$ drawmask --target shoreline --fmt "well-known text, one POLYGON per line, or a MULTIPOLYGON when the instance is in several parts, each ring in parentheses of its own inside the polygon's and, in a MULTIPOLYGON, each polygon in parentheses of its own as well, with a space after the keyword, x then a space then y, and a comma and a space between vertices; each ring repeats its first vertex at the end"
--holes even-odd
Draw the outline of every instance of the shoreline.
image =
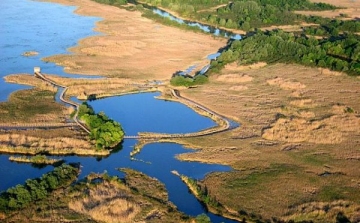
POLYGON ((224 30, 228 32, 231 32, 236 35, 237 34, 241 35, 245 35, 246 33, 246 31, 238 29, 232 29, 224 27, 219 27, 212 24, 201 21, 191 19, 180 16, 177 12, 164 8, 160 6, 155 6, 151 4, 143 2, 141 0, 137 2, 141 4, 143 4, 149 5, 149 6, 158 8, 159 9, 170 14, 171 15, 185 21, 197 23, 204 25, 210 26, 213 27, 224 30))
POLYGON ((174 27, 163 25, 152 20, 141 16, 141 12, 137 11, 130 11, 113 6, 106 5, 91 1, 49 0, 48 2, 77 7, 74 13, 84 16, 100 17, 102 20, 95 23, 94 31, 100 32, 100 35, 89 36, 78 40, 76 45, 67 49, 73 55, 58 54, 43 58, 41 60, 53 62, 59 66, 63 66, 66 73, 74 73, 85 75, 94 75, 99 74, 105 77, 123 77, 131 79, 132 81, 157 80, 164 80, 168 81, 173 73, 178 70, 184 70, 190 66, 208 61, 207 56, 216 52, 226 45, 226 39, 202 33, 196 33, 174 27), (116 31, 126 29, 128 33, 123 33, 116 31), (143 37, 143 33, 148 33, 147 37, 143 37), (123 64, 114 63, 121 60, 123 64), (126 22, 120 23, 124 18, 126 22))

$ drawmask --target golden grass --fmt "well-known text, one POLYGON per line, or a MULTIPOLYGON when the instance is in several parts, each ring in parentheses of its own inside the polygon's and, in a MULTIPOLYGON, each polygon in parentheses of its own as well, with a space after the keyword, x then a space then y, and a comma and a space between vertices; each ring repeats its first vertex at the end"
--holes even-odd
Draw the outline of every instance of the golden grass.
POLYGON ((140 206, 134 201, 130 201, 127 194, 131 191, 125 187, 120 187, 120 185, 116 185, 113 183, 104 181, 102 184, 96 185, 88 191, 85 197, 75 199, 69 203, 69 208, 77 212, 91 216, 94 219, 98 221, 103 221, 111 223, 122 222, 133 222, 134 218, 140 211, 140 206))
POLYGON ((329 203, 321 202, 311 202, 300 205, 295 207, 290 211, 289 216, 285 219, 295 219, 298 221, 308 221, 312 220, 319 221, 326 221, 328 217, 325 216, 330 216, 331 219, 336 219, 337 213, 341 212, 345 214, 345 216, 351 215, 353 213, 358 213, 354 215, 349 219, 352 222, 360 222, 360 205, 352 203, 347 201, 339 200, 340 201, 328 202, 329 203))
MULTIPOLYGON (((121 95, 125 94, 147 91, 156 91, 161 90, 161 86, 157 85, 154 85, 148 81, 138 81, 134 82, 129 79, 125 78, 112 78, 90 79, 78 79, 66 78, 55 75, 45 74, 46 77, 64 86, 68 86, 68 89, 66 93, 66 97, 73 96, 77 97, 78 99, 85 100, 90 96, 96 96, 97 98, 106 97, 117 95, 121 95)), ((12 75, 6 76, 6 81, 14 83, 23 84, 27 85, 34 86, 40 89, 50 89, 48 88, 57 89, 43 81, 37 78, 32 75, 26 74, 14 74, 12 75)))
POLYGON ((127 187, 132 188, 136 188, 136 191, 145 196, 149 197, 154 198, 163 202, 163 203, 167 203, 168 201, 168 194, 164 184, 159 181, 158 179, 150 177, 140 172, 131 169, 121 168, 120 170, 126 174, 125 180, 127 187))
MULTIPOLYGON (((234 68, 223 70, 221 74, 211 76, 208 85, 181 91, 183 95, 199 102, 225 116, 230 117, 241 123, 241 127, 228 132, 206 137, 175 140, 192 148, 202 148, 194 153, 180 154, 179 159, 228 164, 240 171, 212 174, 204 180, 212 196, 216 197, 229 210, 235 211, 244 210, 249 213, 261 214, 264 218, 285 217, 291 206, 306 203, 312 200, 318 202, 336 202, 338 192, 344 200, 358 205, 359 198, 353 196, 360 179, 359 165, 360 149, 360 128, 359 117, 360 105, 356 99, 360 83, 360 79, 340 74, 332 75, 322 70, 295 65, 276 64, 257 69, 234 71, 234 68), (237 74, 252 77, 250 82, 236 83, 218 81, 222 75, 237 74), (320 177, 326 170, 332 173, 329 177, 320 177), (238 86, 242 91, 235 91, 238 86), (247 184, 247 179, 253 180, 247 184)), ((355 212, 348 209, 348 216, 355 216, 355 212)), ((330 214, 323 218, 333 221, 330 214)))
POLYGON ((139 11, 132 12, 115 7, 101 4, 88 0, 84 1, 77 0, 73 1, 67 0, 51 0, 62 4, 79 6, 76 12, 80 14, 100 17, 104 19, 96 24, 96 30, 105 34, 101 36, 94 36, 81 40, 78 47, 71 48, 70 51, 76 54, 52 56, 44 60, 51 61, 65 67, 65 71, 71 73, 104 75, 114 77, 130 78, 134 80, 151 80, 155 79, 166 80, 170 79, 172 73, 178 70, 183 70, 194 64, 200 64, 207 60, 206 55, 213 53, 226 44, 226 39, 222 38, 215 38, 209 35, 182 30, 158 24, 149 19, 142 17, 139 11))
POLYGON ((33 159, 32 157, 22 156, 10 156, 9 159, 11 161, 23 163, 27 163, 42 164, 54 164, 59 163, 63 160, 59 159, 55 159, 49 158, 45 156, 42 156, 41 159, 33 159))

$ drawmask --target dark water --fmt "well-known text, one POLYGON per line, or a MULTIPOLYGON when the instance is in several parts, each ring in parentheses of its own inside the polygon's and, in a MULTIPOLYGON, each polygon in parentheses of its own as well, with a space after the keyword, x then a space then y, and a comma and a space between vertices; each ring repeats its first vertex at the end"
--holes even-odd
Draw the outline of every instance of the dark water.
MULTIPOLYGON (((0 0, 1 9, 0 18, 0 67, 0 77, 13 73, 32 73, 34 66, 40 66, 45 73, 52 73, 64 76, 77 77, 77 75, 70 75, 63 72, 63 68, 51 63, 42 62, 41 58, 52 55, 69 53, 65 49, 75 45, 79 39, 95 34, 92 30, 98 18, 90 17, 83 17, 73 14, 74 7, 69 7, 56 4, 24 0, 11 1, 7 0, 0 0), (20 56, 26 51, 37 51, 40 55, 29 57, 20 56)), ((207 164, 195 162, 181 162, 174 157, 178 154, 192 152, 179 144, 169 143, 157 143, 146 145, 141 152, 136 156, 134 161, 129 155, 137 141, 133 140, 125 140, 121 146, 113 151, 111 155, 105 158, 69 156, 59 157, 68 162, 80 162, 82 166, 81 178, 92 172, 107 172, 111 175, 124 176, 115 168, 124 167, 131 168, 157 178, 166 185, 170 199, 179 209, 185 213, 193 216, 206 212, 204 208, 188 190, 185 184, 181 182, 180 178, 170 172, 174 169, 181 174, 201 180, 207 173, 215 171, 231 171, 230 167, 222 165, 207 164)), ((109 98, 90 102, 96 111, 104 110, 107 115, 121 123, 127 134, 136 134, 141 131, 172 133, 194 132, 215 125, 213 121, 199 115, 184 105, 177 103, 153 99, 159 93, 148 93, 109 98)), ((9 155, 3 154, 0 158, 0 191, 4 190, 17 184, 23 184, 26 179, 39 177, 43 174, 52 170, 53 166, 39 167, 29 164, 13 163, 8 160, 9 155)), ((0 84, 0 101, 5 101, 11 92, 28 87, 5 83, 1 77, 0 84)), ((222 217, 207 213, 211 218, 213 222, 235 222, 222 217)))
POLYGON ((24 0, 0 0, 1 11, 0 16, 0 47, 1 51, 0 56, 0 101, 6 101, 10 93, 16 90, 30 88, 26 86, 5 83, 3 77, 10 74, 19 73, 33 73, 33 66, 40 66, 43 72, 57 74, 63 76, 76 77, 78 76, 64 73, 63 68, 51 63, 41 62, 41 58, 57 54, 68 54, 67 48, 71 47, 76 45, 79 39, 95 34, 92 30, 96 21, 100 18, 90 17, 84 17, 74 14, 75 7, 63 6, 58 4, 24 0), (37 51, 39 55, 26 57, 21 55, 27 51, 37 51))

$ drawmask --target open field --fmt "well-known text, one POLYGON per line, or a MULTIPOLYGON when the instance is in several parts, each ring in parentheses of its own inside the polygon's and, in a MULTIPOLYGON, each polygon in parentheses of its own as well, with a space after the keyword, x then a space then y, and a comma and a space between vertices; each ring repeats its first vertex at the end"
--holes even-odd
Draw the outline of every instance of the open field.
POLYGON ((360 19, 360 1, 356 0, 311 0, 309 1, 315 2, 319 2, 326 3, 334 5, 338 7, 340 7, 340 9, 325 11, 299 11, 296 13, 307 15, 313 15, 332 18, 338 17, 342 14, 347 16, 349 20, 350 19, 360 19))
POLYGON ((104 33, 105 35, 89 37, 80 41, 79 46, 69 49, 76 54, 70 55, 59 55, 44 59, 48 61, 53 61, 64 67, 67 72, 73 73, 103 75, 107 76, 145 80, 164 79, 170 79, 171 75, 176 71, 185 69, 192 65, 203 62, 208 54, 214 53, 226 44, 226 39, 220 38, 217 39, 212 36, 183 30, 158 24, 146 18, 142 17, 140 12, 132 12, 115 7, 99 4, 90 0, 86 1, 54 0, 63 4, 81 6, 75 11, 82 15, 87 15, 100 17, 104 19, 98 23, 95 30, 104 33))
MULTIPOLYGON (((295 65, 280 64, 247 68, 231 64, 224 69, 221 74, 211 76, 210 84, 182 91, 182 95, 193 99, 221 114, 240 122, 242 126, 230 132, 222 133, 213 136, 179 140, 180 142, 203 149, 193 153, 179 155, 180 159, 230 164, 236 171, 228 173, 212 173, 204 181, 210 193, 231 210, 260 214, 265 218, 291 215, 293 210, 300 205, 312 202, 333 202, 342 199, 358 207, 360 180, 360 139, 360 119, 359 115, 360 107, 357 98, 360 88, 360 79, 343 74, 295 65)), ((334 216, 324 214, 318 218, 331 218, 334 216)), ((355 216, 354 211, 351 216, 355 216)))

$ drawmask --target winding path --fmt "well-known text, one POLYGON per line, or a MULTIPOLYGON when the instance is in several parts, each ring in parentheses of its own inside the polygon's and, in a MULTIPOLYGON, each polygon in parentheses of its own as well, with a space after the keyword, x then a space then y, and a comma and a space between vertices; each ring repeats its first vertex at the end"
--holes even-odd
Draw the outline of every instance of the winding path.
POLYGON ((79 108, 80 105, 76 103, 69 100, 64 99, 65 92, 67 91, 68 87, 66 86, 61 85, 49 79, 39 72, 34 72, 35 76, 55 86, 63 88, 63 90, 60 95, 60 100, 66 104, 73 106, 76 110, 76 112, 73 118, 74 122, 79 126, 85 131, 89 134, 90 134, 90 130, 82 123, 78 120, 78 116, 79 108))
MULTIPOLYGON (((194 107, 203 111, 211 116, 215 119, 220 120, 225 124, 210 128, 197 132, 191 133, 177 134, 155 133, 144 133, 136 136, 126 135, 125 134, 124 139, 159 139, 182 138, 186 138, 203 136, 210 135, 230 130, 237 127, 238 125, 228 119, 198 103, 190 99, 181 96, 179 90, 171 89, 172 96, 179 101, 184 103, 191 107, 194 107)), ((75 107, 76 112, 73 118, 74 123, 60 123, 26 124, 21 124, 7 125, 1 126, 0 124, 0 129, 21 128, 48 128, 75 126, 77 125, 90 135, 90 130, 81 122, 79 121, 78 117, 79 107, 80 105, 72 101, 64 99, 64 96, 69 87, 57 83, 50 79, 46 77, 40 72, 35 72, 34 75, 39 78, 57 87, 63 88, 59 98, 62 102, 71 106, 75 107)))
POLYGON ((192 133, 176 134, 170 134, 152 133, 148 133, 148 135, 129 136, 125 136, 124 138, 129 139, 158 139, 181 138, 185 138, 205 136, 227 131, 235 128, 239 126, 237 123, 235 124, 230 120, 194 101, 187 98, 181 96, 179 91, 171 88, 171 92, 173 96, 174 97, 178 100, 192 107, 195 107, 207 113, 217 119, 220 120, 225 123, 225 125, 207 129, 197 132, 192 133))

